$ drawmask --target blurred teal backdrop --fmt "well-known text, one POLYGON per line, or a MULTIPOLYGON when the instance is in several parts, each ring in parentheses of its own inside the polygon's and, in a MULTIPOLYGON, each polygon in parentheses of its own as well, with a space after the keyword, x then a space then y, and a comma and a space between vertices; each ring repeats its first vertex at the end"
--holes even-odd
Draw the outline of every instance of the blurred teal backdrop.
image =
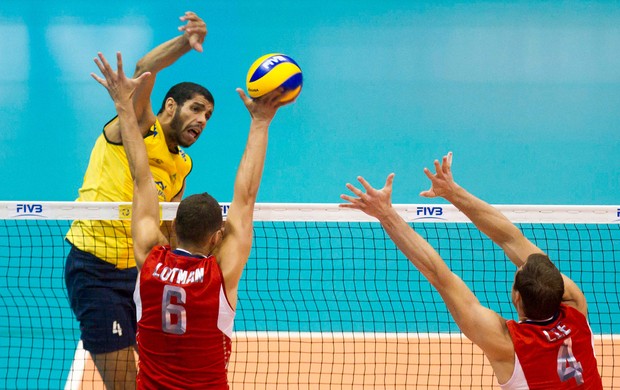
POLYGON ((0 200, 75 200, 93 143, 115 110, 105 90, 88 75, 97 70, 92 60, 99 50, 110 58, 120 49, 130 72, 138 59, 157 44, 178 35, 179 17, 186 10, 196 11, 206 22, 209 30, 203 54, 192 52, 159 74, 152 100, 157 109, 170 85, 182 81, 195 81, 208 87, 216 97, 215 113, 198 143, 187 150, 196 162, 185 194, 206 190, 222 201, 230 201, 235 171, 246 140, 249 117, 234 88, 244 86, 247 68, 261 54, 280 51, 295 58, 304 71, 304 88, 296 103, 281 110, 272 126, 267 162, 259 202, 338 202, 346 184, 362 174, 379 187, 389 172, 397 173, 393 198, 395 203, 429 203, 417 195, 429 185, 421 169, 451 149, 455 154, 455 179, 491 203, 544 204, 619 204, 620 178, 620 3, 599 1, 357 1, 275 0, 261 2, 241 0, 181 1, 66 1, 2 0, 0 5, 0 168, 3 181, 0 200))

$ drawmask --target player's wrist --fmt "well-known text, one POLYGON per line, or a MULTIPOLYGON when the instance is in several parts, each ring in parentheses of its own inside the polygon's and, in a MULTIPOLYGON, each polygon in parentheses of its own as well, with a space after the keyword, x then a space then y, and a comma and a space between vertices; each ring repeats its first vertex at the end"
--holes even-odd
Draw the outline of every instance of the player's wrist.
POLYGON ((182 45, 182 49, 186 52, 188 52, 192 50, 192 41, 191 36, 194 34, 186 32, 185 30, 182 34, 178 37, 182 45))
POLYGON ((272 118, 254 117, 253 117, 251 122, 251 126, 257 128, 268 129, 272 120, 272 118))
POLYGON ((119 116, 121 116, 124 114, 132 114, 134 111, 132 102, 131 98, 127 100, 117 101, 115 99, 115 108, 119 116))
POLYGON ((457 202, 461 199, 465 198, 468 194, 466 190, 455 183, 451 183, 453 184, 448 185, 446 189, 439 196, 451 202, 457 202))
POLYGON ((392 222, 392 223, 400 217, 399 215, 392 205, 391 204, 388 206, 382 207, 377 210, 376 213, 376 218, 382 223, 388 223, 392 222))

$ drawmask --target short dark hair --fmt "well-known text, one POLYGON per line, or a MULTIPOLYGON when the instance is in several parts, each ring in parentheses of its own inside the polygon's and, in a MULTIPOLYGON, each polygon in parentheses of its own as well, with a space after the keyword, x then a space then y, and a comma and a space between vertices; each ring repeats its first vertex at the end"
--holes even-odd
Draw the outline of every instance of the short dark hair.
POLYGON ((160 114, 164 111, 167 98, 173 98, 180 108, 186 101, 191 99, 197 94, 202 96, 214 106, 214 98, 210 91, 206 88, 198 84, 191 82, 182 82, 171 87, 164 98, 158 114, 160 114))
POLYGON ((200 245, 213 233, 222 228, 223 221, 222 212, 219 203, 212 196, 206 193, 192 195, 182 200, 179 205, 177 210, 175 222, 175 230, 178 241, 186 243, 196 244, 200 245))
POLYGON ((547 255, 541 253, 537 253, 529 256, 526 262, 515 275, 514 289, 521 295, 524 313, 527 318, 534 320, 544 320, 555 315, 558 310, 561 303, 564 292, 564 283, 563 278, 559 270, 551 261, 547 255))

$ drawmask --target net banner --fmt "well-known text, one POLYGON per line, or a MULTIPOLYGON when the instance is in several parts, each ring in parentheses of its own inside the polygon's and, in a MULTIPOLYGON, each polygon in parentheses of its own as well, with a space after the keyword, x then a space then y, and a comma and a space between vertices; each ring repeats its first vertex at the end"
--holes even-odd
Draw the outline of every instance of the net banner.
MULTIPOLYGON (((0 202, 0 219, 45 219, 68 220, 80 219, 93 220, 131 220, 131 203, 123 202, 56 202, 12 201, 10 202, 0 202)), ((575 223, 598 224, 620 223, 620 206, 599 206, 595 205, 583 206, 559 205, 493 205, 514 223, 527 222, 552 223, 575 223)), ((342 208, 335 204, 258 203, 255 208, 254 220, 259 221, 322 221, 326 222, 341 221, 362 222, 360 221, 376 222, 376 220, 359 211, 342 208)), ((470 222, 466 216, 452 205, 438 204, 396 204, 395 208, 408 222, 470 222)), ((176 212, 177 203, 163 201, 160 206, 162 220, 173 220, 176 212)), ((227 214, 230 203, 221 203, 223 215, 227 214)))

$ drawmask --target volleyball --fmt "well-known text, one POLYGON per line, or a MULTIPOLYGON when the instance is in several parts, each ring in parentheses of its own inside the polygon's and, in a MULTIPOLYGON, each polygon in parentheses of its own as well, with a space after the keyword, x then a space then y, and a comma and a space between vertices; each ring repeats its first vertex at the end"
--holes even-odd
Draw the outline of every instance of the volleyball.
POLYGON ((295 99, 299 94, 301 90, 303 82, 302 72, 298 64, 290 57, 284 54, 278 53, 273 53, 260 56, 251 66, 247 74, 246 83, 247 90, 250 97, 255 98, 262 96, 280 87, 284 87, 284 92, 280 102, 289 102, 295 99))

